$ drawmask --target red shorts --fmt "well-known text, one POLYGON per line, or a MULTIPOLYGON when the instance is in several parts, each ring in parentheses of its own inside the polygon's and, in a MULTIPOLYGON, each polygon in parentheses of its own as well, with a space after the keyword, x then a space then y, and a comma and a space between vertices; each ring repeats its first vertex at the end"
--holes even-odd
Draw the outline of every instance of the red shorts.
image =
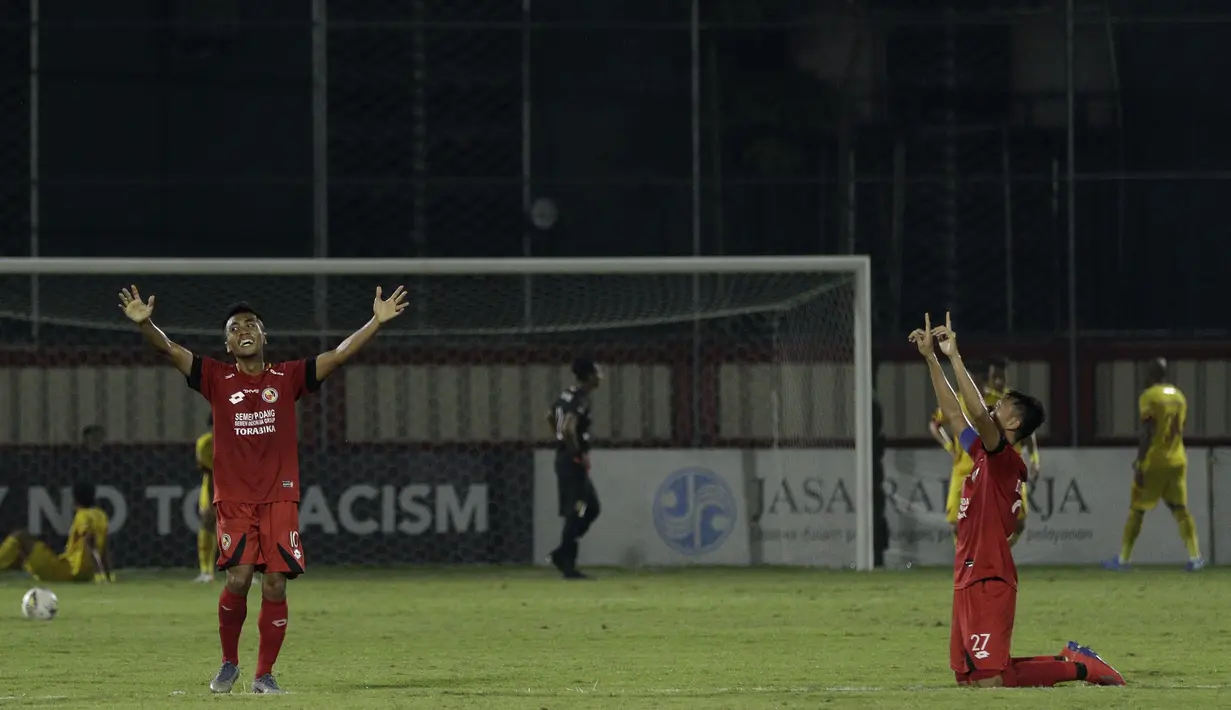
POLYGON ((1015 620, 1016 588, 1002 579, 988 579, 976 582, 971 586, 954 591, 951 627, 950 663, 959 684, 998 675, 1009 667, 1011 639, 1015 620))
POLYGON ((292 579, 304 572, 305 561, 300 539, 297 502, 282 501, 257 504, 230 502, 215 503, 219 552, 217 566, 220 571, 239 565, 254 565, 257 571, 283 574, 292 579))

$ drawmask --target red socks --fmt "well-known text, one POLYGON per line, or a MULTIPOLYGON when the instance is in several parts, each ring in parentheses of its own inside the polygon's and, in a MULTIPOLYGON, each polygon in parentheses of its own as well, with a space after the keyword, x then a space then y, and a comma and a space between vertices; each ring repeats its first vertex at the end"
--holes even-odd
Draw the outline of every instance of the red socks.
POLYGON ((1014 659, 1010 667, 1002 675, 1005 687, 1052 687, 1059 683, 1086 679, 1086 668, 1084 664, 1066 661, 1047 656, 1030 658, 1014 659))
POLYGON ((1049 655, 1045 656, 1015 657, 1011 658, 1011 664, 1014 665, 1025 662, 1031 662, 1062 661, 1067 660, 1062 656, 1049 655))
MULTIPOLYGON (((288 606, 286 600, 274 602, 263 598, 258 621, 259 636, 258 657, 255 678, 272 672, 285 637, 288 620, 288 606)), ((223 661, 239 665, 238 645, 247 610, 247 598, 233 594, 224 587, 219 600, 219 631, 223 661)))
POLYGON ((258 660, 255 677, 259 678, 272 671, 285 637, 288 621, 288 606, 285 600, 275 602, 263 598, 258 622, 259 634, 258 660))
POLYGON ((221 643, 223 661, 238 665, 238 644, 243 625, 246 618, 247 604, 246 598, 234 594, 224 587, 219 599, 218 617, 219 621, 219 635, 221 643))

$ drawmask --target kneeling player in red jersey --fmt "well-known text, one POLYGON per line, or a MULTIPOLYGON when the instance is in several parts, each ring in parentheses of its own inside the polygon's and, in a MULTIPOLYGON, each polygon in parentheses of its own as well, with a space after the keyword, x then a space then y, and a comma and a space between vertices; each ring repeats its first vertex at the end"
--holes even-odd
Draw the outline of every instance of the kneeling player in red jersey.
POLYGON ((151 320, 155 297, 143 302, 136 287, 120 291, 120 305, 129 319, 138 324, 146 341, 186 376, 189 385, 209 401, 214 425, 214 498, 220 554, 216 565, 228 575, 217 606, 223 665, 209 686, 214 693, 229 693, 239 677, 238 641, 247 612, 247 595, 256 571, 262 572, 258 657, 252 691, 256 693, 282 693, 272 674, 287 628, 286 582, 304 572, 305 564, 298 526, 299 476, 296 401, 319 388, 320 383, 369 341, 384 323, 402 313, 405 293, 401 286, 386 300, 377 287, 371 320, 333 350, 308 359, 272 364, 265 360, 266 331, 258 314, 246 304, 235 305, 227 315, 224 331, 226 350, 236 359, 233 365, 193 354, 170 340, 151 320))
POLYGON ((956 339, 946 314, 946 325, 933 329, 928 316, 923 329, 914 331, 909 337, 926 360, 939 405, 951 434, 971 456, 975 465, 963 485, 958 514, 958 539, 954 566, 955 582, 951 630, 950 663, 959 684, 986 687, 1049 687, 1067 681, 1084 681, 1099 685, 1124 685, 1123 677, 1088 647, 1071 642, 1056 656, 1010 657, 1010 649, 1016 609, 1017 573, 1009 543, 1015 529, 1028 469, 1013 445, 1028 439, 1043 422, 1046 414, 1038 400, 1018 391, 1009 392, 990 413, 958 353, 956 339), (956 381, 970 416, 968 420, 934 353, 934 340, 950 360, 956 381))

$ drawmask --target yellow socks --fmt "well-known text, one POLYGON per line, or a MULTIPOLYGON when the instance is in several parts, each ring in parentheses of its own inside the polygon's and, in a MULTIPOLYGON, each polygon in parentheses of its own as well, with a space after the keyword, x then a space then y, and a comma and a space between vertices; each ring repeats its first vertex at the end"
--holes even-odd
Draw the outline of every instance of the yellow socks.
POLYGON ((1178 508, 1172 511, 1174 517, 1178 524, 1180 535, 1182 540, 1187 548, 1190 559, 1196 559, 1200 558, 1199 542, 1195 520, 1191 513, 1186 508, 1178 508))
POLYGON ((1119 561, 1123 564, 1127 564, 1130 561, 1135 542, 1141 531, 1144 519, 1144 512, 1137 510, 1130 510, 1129 516, 1124 528, 1122 542, 1122 548, 1119 561))
POLYGON ((215 564, 217 549, 217 541, 215 532, 202 529, 198 533, 198 555, 200 571, 203 575, 213 575, 215 571, 215 564))
POLYGON ((19 562, 22 555, 20 540, 16 537, 11 536, 4 539, 0 546, 0 570, 7 570, 16 566, 19 562))

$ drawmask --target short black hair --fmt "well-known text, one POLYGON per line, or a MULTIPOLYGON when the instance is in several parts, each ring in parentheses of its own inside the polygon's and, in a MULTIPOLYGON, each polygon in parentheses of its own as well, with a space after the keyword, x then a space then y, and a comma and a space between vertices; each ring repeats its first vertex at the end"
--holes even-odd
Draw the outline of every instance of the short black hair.
POLYGON ((996 368, 1003 371, 1007 370, 1009 362, 1008 358, 1000 355, 991 357, 987 361, 987 368, 984 370, 989 370, 992 368, 996 368))
POLYGON ((87 508, 94 507, 96 502, 96 487, 91 483, 83 482, 79 482, 73 485, 72 492, 73 500, 76 505, 83 508, 87 508))
POLYGON ((230 319, 239 314, 250 314, 257 318, 257 320, 264 321, 261 316, 251 305, 244 301, 240 301, 232 305, 228 311, 224 323, 230 321, 230 319))
POLYGON ((1046 420, 1046 414, 1043 405, 1037 398, 1019 391, 1013 391, 1006 394, 1006 399, 1010 400, 1015 409, 1019 424, 1016 430, 1017 441, 1021 441, 1030 437, 1046 420))
POLYGON ((572 373, 579 381, 587 379, 598 371, 594 362, 587 358, 576 358, 572 365, 572 373))

